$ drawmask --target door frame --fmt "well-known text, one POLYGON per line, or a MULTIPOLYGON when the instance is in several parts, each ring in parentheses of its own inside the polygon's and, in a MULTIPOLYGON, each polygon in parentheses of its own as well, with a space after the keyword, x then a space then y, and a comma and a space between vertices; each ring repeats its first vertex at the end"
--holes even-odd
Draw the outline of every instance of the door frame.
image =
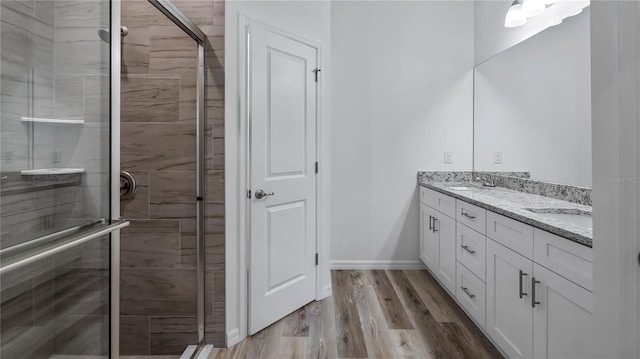
POLYGON ((326 84, 322 76, 327 72, 323 67, 323 47, 320 43, 289 32, 244 15, 240 13, 238 21, 238 47, 237 70, 238 86, 236 107, 231 111, 237 111, 238 121, 234 134, 237 144, 231 151, 226 151, 228 160, 237 161, 237 173, 225 173, 226 182, 235 181, 239 187, 227 198, 228 204, 236 200, 235 213, 227 213, 226 250, 226 288, 227 316, 229 316, 229 303, 237 302, 237 312, 231 314, 237 317, 237 328, 227 320, 227 345, 232 346, 248 335, 250 234, 250 200, 247 195, 250 182, 250 156, 249 94, 248 90, 250 31, 250 27, 259 27, 316 49, 317 67, 322 69, 316 92, 316 160, 321 164, 316 179, 316 251, 319 255, 319 263, 316 269, 315 299, 319 300, 331 295, 331 289, 329 265, 329 217, 328 213, 329 183, 328 126, 324 117, 324 94, 326 84), (236 236, 228 229, 235 214, 237 223, 236 236), (236 247, 237 252, 228 250, 232 247, 236 247), (235 285, 229 286, 235 281, 235 285))
POLYGON ((593 170, 594 252, 594 299, 599 355, 614 358, 638 358, 640 354, 638 340, 640 333, 640 313, 639 292, 640 270, 638 259, 640 248, 640 227, 637 219, 640 214, 640 164, 640 109, 637 104, 640 94, 640 65, 637 60, 640 53, 640 5, 631 1, 591 1, 591 25, 593 170))

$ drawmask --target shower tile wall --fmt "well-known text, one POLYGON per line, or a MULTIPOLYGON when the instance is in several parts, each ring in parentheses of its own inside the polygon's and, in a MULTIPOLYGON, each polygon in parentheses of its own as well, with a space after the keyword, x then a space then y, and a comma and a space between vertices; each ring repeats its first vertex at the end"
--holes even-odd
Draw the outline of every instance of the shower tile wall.
MULTIPOLYGON (((131 226, 123 231, 121 248, 121 355, 180 354, 188 345, 197 343, 196 326, 196 270, 195 266, 196 216, 195 194, 196 168, 196 43, 145 0, 124 0, 122 4, 122 25, 129 27, 129 34, 123 38, 122 54, 121 147, 121 167, 136 177, 139 187, 136 198, 122 202, 122 216, 131 220, 131 226)), ((206 342, 223 347, 225 343, 224 322, 224 108, 224 71, 222 61, 224 54, 224 2, 207 0, 174 0, 174 4, 207 34, 209 42, 206 53, 208 84, 206 144, 207 167, 206 282, 206 342)))

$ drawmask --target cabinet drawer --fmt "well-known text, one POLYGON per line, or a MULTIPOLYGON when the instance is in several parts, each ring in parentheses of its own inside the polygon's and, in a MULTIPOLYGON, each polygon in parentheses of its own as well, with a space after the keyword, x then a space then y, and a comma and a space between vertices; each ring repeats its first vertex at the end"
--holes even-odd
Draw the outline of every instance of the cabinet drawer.
POLYGON ((577 284, 590 291, 593 291, 593 252, 592 248, 584 246, 542 230, 536 228, 534 231, 534 261, 565 278, 577 284))
POLYGON ((486 311, 485 302, 485 284, 472 273, 459 263, 458 262, 457 273, 456 298, 458 302, 464 309, 478 324, 481 328, 485 329, 485 315, 486 311))
POLYGON ((486 246, 486 237, 483 235, 469 228, 463 224, 457 222, 456 241, 456 248, 457 252, 456 259, 470 271, 483 281, 485 280, 486 246))
POLYGON ((456 200, 456 218, 458 222, 462 223, 484 235, 486 232, 486 215, 487 211, 484 209, 479 207, 460 200, 456 200))
POLYGON ((438 192, 427 188, 421 187, 421 201, 429 206, 446 215, 452 218, 455 218, 456 206, 455 199, 451 197, 438 192))
POLYGON ((533 227, 515 220, 502 216, 492 212, 487 212, 487 236, 497 242, 530 259, 533 259, 533 227))

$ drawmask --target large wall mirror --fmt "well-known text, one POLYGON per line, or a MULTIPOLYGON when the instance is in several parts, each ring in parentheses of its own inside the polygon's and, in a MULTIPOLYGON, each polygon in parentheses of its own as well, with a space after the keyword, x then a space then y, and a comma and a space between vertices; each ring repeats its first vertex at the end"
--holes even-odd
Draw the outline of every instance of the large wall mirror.
POLYGON ((476 66, 474 85, 474 170, 490 172, 529 172, 531 179, 591 188, 591 101, 590 20, 589 7, 581 13, 566 19, 560 24, 547 29, 476 66))

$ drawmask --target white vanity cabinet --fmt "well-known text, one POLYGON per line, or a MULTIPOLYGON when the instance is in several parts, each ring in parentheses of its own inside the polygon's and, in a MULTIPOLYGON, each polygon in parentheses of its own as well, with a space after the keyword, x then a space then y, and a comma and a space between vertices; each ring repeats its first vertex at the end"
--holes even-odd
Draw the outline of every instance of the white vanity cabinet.
POLYGON ((531 358, 533 353, 533 317, 529 285, 531 281, 533 269, 533 264, 531 260, 515 252, 492 240, 488 240, 487 247, 487 289, 486 306, 487 316, 485 329, 487 333, 509 358, 531 358))
POLYGON ((421 187, 421 250, 420 257, 425 264, 447 290, 451 293, 456 293, 456 220, 439 210, 443 210, 451 215, 455 214, 455 200, 449 197, 421 187))
POLYGON ((592 249, 553 234, 421 186, 421 232, 420 257, 441 284, 508 358, 562 359, 571 358, 589 358, 594 351, 592 347, 594 331, 592 280, 592 249))

